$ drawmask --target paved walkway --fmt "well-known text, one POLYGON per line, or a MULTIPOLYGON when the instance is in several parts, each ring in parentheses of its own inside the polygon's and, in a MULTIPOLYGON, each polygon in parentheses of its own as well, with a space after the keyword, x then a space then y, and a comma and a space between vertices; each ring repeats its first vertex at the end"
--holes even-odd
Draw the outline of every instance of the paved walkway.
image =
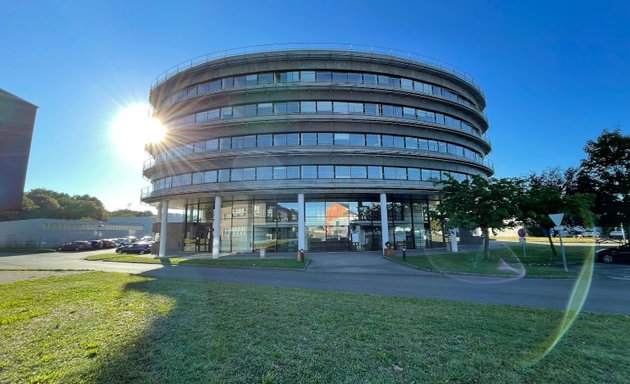
MULTIPOLYGON (((571 295, 575 281, 568 279, 527 279, 437 274, 413 269, 382 258, 378 252, 323 254, 311 254, 312 263, 306 271, 249 269, 104 262, 82 260, 86 255, 112 251, 94 251, 81 253, 60 253, 29 255, 0 256, 0 268, 84 269, 139 274, 144 276, 255 284, 323 290, 365 293, 383 295, 431 298, 493 304, 507 304, 543 308, 564 309, 571 295)), ((594 278, 584 307, 586 311, 630 314, 630 280, 609 278, 594 278)))

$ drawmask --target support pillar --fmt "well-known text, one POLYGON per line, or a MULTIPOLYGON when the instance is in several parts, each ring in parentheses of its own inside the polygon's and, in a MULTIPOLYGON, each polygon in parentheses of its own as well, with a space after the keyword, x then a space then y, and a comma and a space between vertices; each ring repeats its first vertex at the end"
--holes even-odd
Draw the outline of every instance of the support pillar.
POLYGON ((214 218, 213 223, 213 232, 212 255, 213 259, 219 258, 220 254, 220 244, 221 212, 221 196, 215 196, 214 218))
POLYGON ((298 197, 298 250, 305 250, 305 207, 304 194, 299 192, 298 197))
POLYGON ((387 199, 385 193, 380 193, 380 202, 381 222, 382 246, 383 252, 387 248, 386 243, 389 242, 388 222, 387 213, 387 199))
POLYGON ((160 239, 159 246, 158 257, 163 258, 161 257, 166 257, 166 249, 168 233, 168 213, 169 201, 163 201, 161 204, 161 211, 160 234, 160 239))

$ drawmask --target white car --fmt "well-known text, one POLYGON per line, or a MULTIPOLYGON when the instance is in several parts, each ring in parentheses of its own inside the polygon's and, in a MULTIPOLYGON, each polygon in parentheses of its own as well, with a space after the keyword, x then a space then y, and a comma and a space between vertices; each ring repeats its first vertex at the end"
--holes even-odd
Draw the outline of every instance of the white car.
POLYGON ((585 230, 577 234, 577 237, 600 237, 601 235, 598 231, 594 230, 585 230))
POLYGON ((612 239, 622 239, 624 236, 624 232, 622 228, 620 227, 615 227, 613 231, 609 232, 609 237, 612 239))

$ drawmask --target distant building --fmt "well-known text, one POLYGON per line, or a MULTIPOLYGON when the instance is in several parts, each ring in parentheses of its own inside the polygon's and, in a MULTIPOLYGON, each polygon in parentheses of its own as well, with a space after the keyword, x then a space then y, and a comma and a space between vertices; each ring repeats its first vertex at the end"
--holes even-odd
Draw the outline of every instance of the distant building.
POLYGON ((152 226, 156 219, 153 215, 149 217, 113 217, 104 222, 96 221, 63 220, 59 219, 34 219, 0 222, 0 247, 32 247, 53 248, 62 243, 77 240, 86 240, 116 238, 131 236, 140 237, 153 235, 152 226))
POLYGON ((21 209, 25 180, 36 113, 38 107, 0 88, 0 212, 9 211, 17 211, 21 209))

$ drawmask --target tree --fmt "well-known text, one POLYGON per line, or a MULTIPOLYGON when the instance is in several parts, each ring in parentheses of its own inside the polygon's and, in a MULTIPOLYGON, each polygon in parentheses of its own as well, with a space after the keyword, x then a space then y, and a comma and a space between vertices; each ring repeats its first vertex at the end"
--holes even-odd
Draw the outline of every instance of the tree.
POLYGON ((479 227, 482 231, 484 239, 484 257, 489 259, 489 236, 490 228, 497 230, 508 228, 512 228, 516 226, 515 218, 521 215, 515 199, 520 195, 521 189, 520 181, 513 179, 484 178, 474 175, 470 179, 460 182, 450 177, 448 181, 441 182, 444 186, 442 190, 443 196, 437 208, 439 214, 447 218, 447 227, 456 227, 468 230, 473 230, 479 227))
POLYGON ((630 224, 630 136, 621 134, 620 129, 610 132, 605 129, 596 141, 589 140, 584 149, 587 155, 586 159, 582 160, 580 170, 581 186, 588 191, 596 194, 594 210, 598 217, 599 224, 606 229, 623 223, 630 224))
POLYGON ((106 216, 106 211, 102 203, 98 198, 87 195, 79 195, 71 196, 65 193, 61 193, 50 190, 40 188, 31 190, 25 194, 23 201, 22 211, 14 215, 0 217, 1 220, 12 220, 42 218, 56 219, 85 220, 105 220, 106 216))
POLYGON ((109 212, 108 212, 107 216, 110 217, 145 217, 154 216, 155 214, 149 210, 142 211, 138 211, 127 209, 119 209, 121 210, 117 210, 109 212))

